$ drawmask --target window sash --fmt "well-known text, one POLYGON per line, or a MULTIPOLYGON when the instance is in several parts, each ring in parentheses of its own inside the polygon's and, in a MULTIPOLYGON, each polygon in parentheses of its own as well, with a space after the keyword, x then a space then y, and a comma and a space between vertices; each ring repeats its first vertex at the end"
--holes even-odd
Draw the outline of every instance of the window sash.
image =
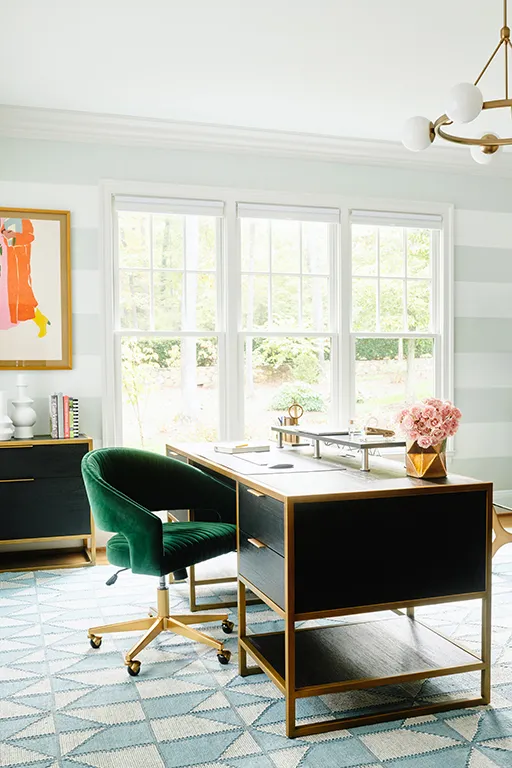
POLYGON ((443 229, 444 219, 442 215, 436 214, 429 214, 368 210, 352 210, 350 213, 350 222, 353 224, 362 224, 370 226, 378 226, 401 227, 439 230, 443 229))
POLYGON ((133 212, 151 214, 167 214, 171 215, 175 214, 205 216, 223 217, 225 210, 225 203, 220 200, 208 200, 128 196, 115 196, 114 203, 114 210, 117 212, 133 212))
POLYGON ((303 221, 310 221, 334 224, 340 223, 340 210, 336 208, 299 206, 293 206, 253 203, 245 203, 239 202, 237 205, 237 214, 238 218, 252 218, 303 221))
MULTIPOLYGON (((437 357, 436 390, 439 395, 450 397, 453 361, 451 289, 453 277, 451 227, 447 226, 443 235, 439 232, 445 224, 451 225, 452 217, 450 206, 424 206, 428 210, 443 210, 444 219, 436 215, 437 222, 418 213, 405 216, 391 210, 364 210, 362 205, 352 208, 335 195, 322 197, 328 203, 318 207, 240 202, 251 199, 251 193, 226 190, 217 193, 221 201, 207 200, 211 190, 205 187, 193 189, 185 205, 174 205, 182 201, 180 189, 168 187, 172 194, 165 197, 132 195, 119 197, 115 189, 119 183, 105 182, 105 206, 111 213, 106 220, 115 224, 117 210, 137 210, 143 213, 173 213, 212 216, 214 202, 222 203, 218 210, 217 291, 219 324, 216 331, 196 329, 184 331, 153 331, 124 329, 114 325, 113 315, 109 322, 115 362, 112 379, 118 395, 109 401, 116 410, 120 392, 118 377, 119 358, 117 346, 121 336, 157 337, 212 337, 218 339, 220 404, 220 439, 234 439, 240 436, 243 425, 243 346, 247 337, 321 337, 331 339, 331 405, 335 419, 352 417, 355 374, 351 349, 354 337, 436 338, 435 347, 437 357), (310 220, 325 220, 325 210, 334 216, 325 223, 340 223, 340 227, 333 227, 335 246, 331 266, 331 299, 330 326, 319 331, 287 329, 240 329, 241 300, 240 218, 252 211, 259 207, 259 218, 272 218, 281 209, 280 217, 308 221, 304 210, 321 211, 324 218, 310 220), (351 303, 351 262, 352 256, 350 230, 351 221, 364 224, 429 228, 438 233, 438 243, 443 243, 442 260, 440 246, 438 263, 432 271, 433 299, 433 316, 438 322, 430 332, 363 333, 350 331, 351 303), (372 221, 369 214, 386 214, 372 221), (206 207, 194 206, 193 202, 206 202, 206 207), (358 222, 357 214, 361 210, 363 215, 358 222), (330 199, 335 203, 329 208, 330 199)), ((106 229, 105 246, 112 258, 107 266, 106 284, 117 295, 119 287, 116 244, 117 236, 114 226, 106 229)), ((121 425, 117 413, 113 422, 107 418, 106 439, 112 441, 114 432, 119 434, 121 425), (110 423, 114 428, 109 437, 110 423)), ((293 200, 293 195, 261 193, 262 200, 293 200)), ((142 183, 138 189, 146 191, 142 183)))

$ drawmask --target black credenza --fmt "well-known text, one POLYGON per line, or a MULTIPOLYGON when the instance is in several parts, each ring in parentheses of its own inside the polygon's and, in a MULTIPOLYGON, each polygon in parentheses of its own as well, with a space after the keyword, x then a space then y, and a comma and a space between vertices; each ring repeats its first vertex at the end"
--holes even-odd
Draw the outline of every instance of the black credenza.
POLYGON ((95 564, 96 554, 94 525, 81 473, 81 462, 84 455, 92 449, 92 440, 85 436, 72 439, 53 439, 48 436, 39 436, 29 440, 20 439, 0 442, 0 571, 45 568, 72 567, 95 564), (38 548, 27 549, 23 546, 38 542, 38 548), (76 546, 77 540, 81 540, 81 546, 76 546))

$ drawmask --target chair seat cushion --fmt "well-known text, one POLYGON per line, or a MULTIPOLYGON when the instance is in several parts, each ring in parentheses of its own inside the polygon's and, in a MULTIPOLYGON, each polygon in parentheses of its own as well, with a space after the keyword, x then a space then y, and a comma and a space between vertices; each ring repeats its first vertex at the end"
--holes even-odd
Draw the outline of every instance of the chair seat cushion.
MULTIPOLYGON (((181 523, 163 523, 163 532, 162 575, 175 571, 235 550, 236 546, 236 526, 228 523, 214 522, 185 522, 181 523)), ((129 547, 127 539, 121 534, 117 534, 107 541, 107 557, 110 563, 119 567, 131 567, 129 547)))

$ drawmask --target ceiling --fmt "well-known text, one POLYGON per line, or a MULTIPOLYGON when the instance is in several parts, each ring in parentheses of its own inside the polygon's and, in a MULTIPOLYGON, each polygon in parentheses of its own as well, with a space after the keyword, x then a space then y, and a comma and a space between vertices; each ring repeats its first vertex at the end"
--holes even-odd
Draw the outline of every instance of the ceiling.
MULTIPOLYGON (((72 3, 68 0, 0 0, 0 9, 4 23, 0 51, 0 104, 40 107, 363 138, 399 140, 404 119, 418 113, 434 118, 443 112, 450 85, 475 78, 498 41, 502 10, 501 0, 369 0, 90 0, 72 3)), ((502 60, 482 81, 487 98, 502 97, 502 60)), ((510 130, 510 114, 500 124, 502 134, 510 130)), ((497 125, 485 115, 483 130, 497 125)))

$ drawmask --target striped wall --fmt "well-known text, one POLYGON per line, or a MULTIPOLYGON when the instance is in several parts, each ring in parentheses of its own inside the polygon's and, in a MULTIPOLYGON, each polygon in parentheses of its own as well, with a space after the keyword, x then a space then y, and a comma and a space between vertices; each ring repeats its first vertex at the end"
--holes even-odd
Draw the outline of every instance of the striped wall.
MULTIPOLYGON (((0 139, 0 206, 66 209, 72 213, 73 326, 74 366, 72 371, 30 374, 30 388, 38 413, 38 430, 47 431, 47 394, 58 389, 80 397, 82 404, 82 428, 93 437, 96 445, 102 445, 102 346, 103 342, 101 278, 102 270, 99 240, 99 185, 102 179, 119 179, 340 194, 370 197, 454 203, 455 210, 455 400, 465 415, 456 442, 452 470, 495 482, 497 488, 512 487, 512 185, 511 179, 406 168, 372 167, 318 161, 200 151, 194 151, 15 139, 0 139)), ((14 394, 15 373, 0 373, 0 388, 14 394)))
POLYGON ((497 488, 512 488, 512 213, 458 209, 455 218, 455 401, 464 414, 455 444, 455 457, 450 466, 454 471, 484 479, 492 480, 497 488))

